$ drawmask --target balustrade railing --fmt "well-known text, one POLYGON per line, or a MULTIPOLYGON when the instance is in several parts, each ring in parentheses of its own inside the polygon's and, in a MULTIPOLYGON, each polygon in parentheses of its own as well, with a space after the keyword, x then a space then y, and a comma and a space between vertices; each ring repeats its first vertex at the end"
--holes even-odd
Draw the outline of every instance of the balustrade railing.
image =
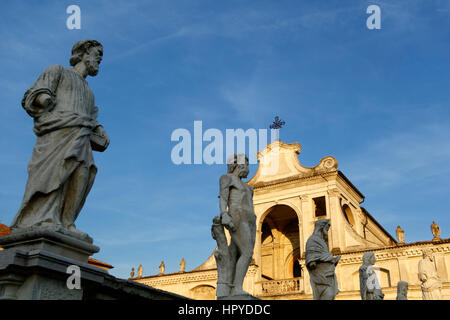
POLYGON ((300 293, 304 291, 303 284, 303 278, 290 278, 292 279, 274 280, 270 280, 262 281, 257 283, 260 287, 259 292, 263 295, 283 294, 294 293, 300 293))

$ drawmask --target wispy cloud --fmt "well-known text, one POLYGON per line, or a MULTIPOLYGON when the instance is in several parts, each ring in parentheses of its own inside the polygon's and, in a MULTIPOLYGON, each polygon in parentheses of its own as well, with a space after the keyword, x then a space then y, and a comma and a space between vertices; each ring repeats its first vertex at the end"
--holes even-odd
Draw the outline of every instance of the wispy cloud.
POLYGON ((345 167, 351 168, 352 174, 352 179, 357 183, 362 183, 371 185, 375 185, 379 188, 390 188, 395 186, 402 185, 412 181, 418 181, 435 176, 444 174, 450 172, 450 168, 446 164, 450 156, 450 128, 447 123, 430 123, 412 125, 410 130, 397 132, 387 133, 378 140, 371 143, 367 143, 367 147, 361 153, 353 155, 351 158, 346 160, 345 167))

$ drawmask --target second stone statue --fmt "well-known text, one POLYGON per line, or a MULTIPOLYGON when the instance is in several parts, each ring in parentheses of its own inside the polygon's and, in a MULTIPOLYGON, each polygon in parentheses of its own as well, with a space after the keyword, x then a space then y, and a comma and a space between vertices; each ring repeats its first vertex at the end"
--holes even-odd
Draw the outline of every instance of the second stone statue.
POLYGON ((221 176, 220 181, 220 208, 221 214, 213 219, 212 232, 212 236, 217 242, 218 247, 214 254, 216 260, 218 273, 218 279, 216 293, 218 299, 254 299, 251 295, 243 290, 243 281, 252 260, 253 253, 256 235, 256 217, 253 206, 253 189, 241 180, 249 175, 248 158, 242 154, 234 154, 227 162, 228 168, 227 173, 221 176), (229 246, 224 227, 229 231, 231 238, 229 246))

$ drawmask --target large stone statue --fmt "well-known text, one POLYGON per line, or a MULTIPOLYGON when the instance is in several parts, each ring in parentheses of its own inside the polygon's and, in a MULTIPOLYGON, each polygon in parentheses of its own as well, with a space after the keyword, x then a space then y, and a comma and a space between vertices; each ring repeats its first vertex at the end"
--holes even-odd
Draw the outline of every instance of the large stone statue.
POLYGON ((407 299, 408 289, 408 282, 404 281, 399 281, 397 285, 397 295, 396 300, 409 300, 407 299))
POLYGON ((227 161, 228 169, 227 174, 222 175, 220 179, 220 210, 221 214, 213 219, 212 234, 213 238, 217 241, 218 247, 214 254, 216 260, 218 271, 218 280, 216 294, 218 298, 222 298, 230 296, 244 299, 250 295, 242 289, 244 279, 252 259, 255 242, 256 232, 256 217, 253 206, 253 189, 240 179, 247 177, 249 173, 248 164, 248 158, 242 154, 235 154, 227 161), (228 244, 223 227, 227 228, 231 236, 230 244, 228 244))
POLYGON ((97 171, 91 151, 104 151, 109 143, 109 138, 103 128, 96 120, 98 111, 94 101, 94 96, 85 79, 88 75, 96 77, 103 54, 103 46, 95 40, 83 40, 73 46, 70 64, 74 68, 68 68, 58 65, 52 65, 45 70, 24 95, 21 105, 34 120, 34 129, 37 139, 28 167, 28 179, 25 192, 21 206, 11 225, 12 230, 30 227, 58 227, 80 234, 84 234, 77 230, 74 223, 77 218, 91 188, 97 171))
POLYGON ((431 226, 431 230, 433 235, 433 241, 440 240, 440 229, 439 225, 434 222, 436 221, 433 221, 431 226))
POLYGON ((330 223, 328 219, 322 219, 315 222, 314 232, 308 239, 306 243, 306 266, 309 273, 314 300, 333 300, 339 292, 335 272, 335 268, 339 261, 341 256, 334 257, 332 253, 329 252, 328 243, 328 231, 330 227, 330 223))
POLYGON ((360 286, 360 292, 362 300, 383 300, 384 296, 381 289, 374 265, 376 261, 375 254, 370 251, 363 254, 363 265, 359 268, 360 286))
POLYGON ((418 274, 421 284, 423 300, 441 300, 441 293, 442 283, 436 269, 434 262, 434 258, 431 250, 426 248, 423 252, 423 259, 419 262, 418 269, 418 274))
POLYGON ((404 244, 405 238, 405 234, 403 229, 399 226, 398 225, 396 229, 396 233, 397 239, 399 244, 404 244))

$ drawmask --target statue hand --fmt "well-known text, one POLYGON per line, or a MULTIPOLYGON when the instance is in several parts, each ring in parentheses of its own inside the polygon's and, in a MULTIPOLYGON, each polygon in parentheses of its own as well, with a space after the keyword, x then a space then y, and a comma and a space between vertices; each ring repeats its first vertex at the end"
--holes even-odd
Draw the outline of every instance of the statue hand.
POLYGON ((311 269, 312 270, 316 268, 316 262, 312 261, 314 262, 310 262, 308 266, 310 270, 311 269))
POLYGON ((51 111, 52 108, 53 110, 54 104, 54 99, 49 95, 45 93, 41 93, 43 94, 38 95, 36 99, 35 98, 35 102, 45 110, 47 111, 51 111))
POLYGON ((235 227, 231 217, 228 212, 223 212, 221 215, 221 223, 230 231, 234 232, 236 231, 236 227, 235 227))
POLYGON ((110 140, 109 136, 101 125, 99 125, 94 129, 94 133, 102 137, 102 142, 101 140, 102 148, 103 150, 107 149, 108 145, 109 147, 110 140))

